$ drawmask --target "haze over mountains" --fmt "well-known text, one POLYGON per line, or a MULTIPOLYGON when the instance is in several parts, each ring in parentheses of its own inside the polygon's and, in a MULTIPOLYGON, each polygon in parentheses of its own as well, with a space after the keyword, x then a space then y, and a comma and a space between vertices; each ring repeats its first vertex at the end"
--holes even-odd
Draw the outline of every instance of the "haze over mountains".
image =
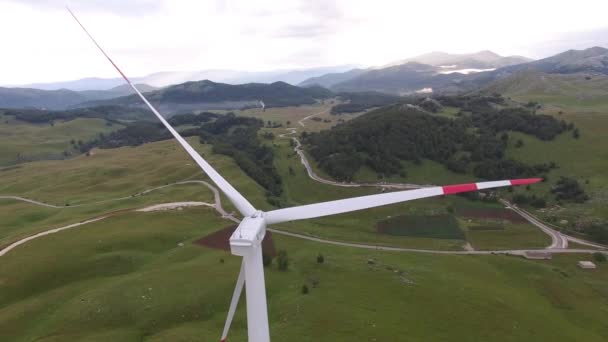
MULTIPOLYGON (((286 71, 262 72, 213 71, 156 73, 136 80, 150 82, 138 85, 143 92, 150 92, 151 99, 163 104, 164 108, 170 110, 182 107, 202 106, 202 108, 238 108, 257 105, 257 101, 262 100, 269 106, 277 106, 309 103, 314 99, 320 100, 327 97, 330 92, 363 92, 374 91, 398 95, 413 94, 419 92, 454 93, 492 87, 491 83, 518 74, 516 83, 521 83, 523 73, 529 73, 538 78, 545 74, 564 74, 583 73, 608 75, 608 48, 594 47, 583 50, 570 50, 548 58, 532 61, 524 57, 514 56, 503 57, 490 51, 483 51, 471 54, 453 54, 435 52, 394 62, 386 66, 365 69, 343 66, 286 71), (176 84, 162 90, 149 85, 176 84), (305 88, 315 87, 311 89, 297 88, 293 83, 305 88), (283 102, 277 94, 286 96, 283 102), (184 83, 184 79, 196 79, 184 83), (243 83, 240 87, 231 83, 243 83), (199 77, 208 77, 199 82, 199 77), (330 89, 321 91, 320 87, 330 89)), ((24 107, 60 109, 93 105, 138 105, 138 100, 128 96, 132 92, 118 79, 86 79, 77 81, 40 85, 47 88, 69 86, 75 89, 94 86, 104 88, 114 84, 121 85, 105 90, 83 90, 77 91, 64 89, 50 90, 23 88, 0 88, 0 108, 15 108, 24 107)))
MULTIPOLYGON (((123 84, 107 90, 97 90, 75 91, 66 89, 50 90, 45 90, 29 88, 6 88, 0 87, 0 108, 22 108, 26 107, 52 109, 63 109, 89 101, 109 99, 132 94, 133 92, 129 86, 123 84)), ((137 84, 138 89, 143 92, 148 92, 157 88, 144 84, 137 84)))
POLYGON ((535 61, 516 56, 503 57, 488 51, 465 55, 453 55, 436 52, 404 60, 404 64, 391 63, 388 67, 369 69, 364 72, 325 75, 313 80, 307 80, 301 85, 311 85, 316 80, 320 80, 319 84, 323 85, 334 91, 377 91, 401 95, 431 90, 440 93, 452 93, 473 90, 494 81, 521 71, 531 71, 549 73, 571 73, 580 72, 608 74, 608 50, 601 47, 594 47, 583 50, 570 50, 551 57, 535 61))
MULTIPOLYGON (((208 109, 226 109, 250 107, 259 107, 261 99, 269 107, 275 107, 294 106, 306 104, 313 104, 318 100, 325 99, 333 95, 330 91, 321 87, 297 87, 284 82, 275 82, 270 84, 258 83, 250 83, 239 85, 234 85, 203 80, 203 81, 188 82, 148 92, 145 96, 165 112, 171 112, 179 110, 208 109)), ((143 105, 137 94, 113 99, 83 103, 81 106, 117 105, 135 107, 139 107, 143 105)))
MULTIPOLYGON (((254 72, 249 71, 229 70, 172 71, 158 72, 142 77, 131 77, 133 82, 144 84, 159 88, 191 81, 210 80, 223 83, 232 84, 257 83, 271 83, 280 81, 292 84, 297 84, 309 78, 318 76, 329 73, 341 73, 357 67, 356 65, 340 65, 333 66, 286 70, 277 70, 254 72)), ((52 90, 67 89, 76 91, 91 90, 108 90, 117 86, 124 84, 123 78, 112 78, 108 79, 100 78, 84 78, 84 79, 61 82, 28 84, 22 87, 46 90, 52 90)))

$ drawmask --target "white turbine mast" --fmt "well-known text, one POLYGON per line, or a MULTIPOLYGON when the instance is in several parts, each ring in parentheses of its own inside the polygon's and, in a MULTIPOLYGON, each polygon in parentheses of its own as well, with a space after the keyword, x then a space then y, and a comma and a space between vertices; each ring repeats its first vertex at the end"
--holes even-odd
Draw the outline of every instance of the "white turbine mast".
POLYGON ((539 178, 518 179, 432 187, 357 197, 275 210, 264 212, 257 210, 208 163, 200 156, 160 114, 111 59, 82 24, 71 10, 67 8, 69 12, 97 47, 129 85, 169 131, 184 149, 235 206, 244 218, 230 238, 231 253, 243 257, 241 267, 220 341, 225 342, 243 287, 246 287, 246 302, 248 337, 248 342, 270 342, 264 274, 262 256, 262 242, 265 235, 267 225, 344 213, 429 197, 455 194, 492 188, 530 184, 543 181, 539 178))

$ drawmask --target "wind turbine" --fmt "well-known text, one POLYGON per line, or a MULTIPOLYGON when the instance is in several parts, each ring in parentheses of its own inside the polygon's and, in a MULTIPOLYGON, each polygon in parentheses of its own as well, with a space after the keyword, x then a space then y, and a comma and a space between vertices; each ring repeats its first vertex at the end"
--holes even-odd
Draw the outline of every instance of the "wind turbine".
POLYGON ((248 336, 249 342, 266 342, 270 341, 261 243, 265 235, 267 225, 344 213, 424 198, 468 192, 500 187, 523 185, 541 182, 542 178, 516 179, 432 187, 357 197, 274 210, 267 212, 259 211, 231 185, 206 161, 181 136, 161 115, 132 83, 86 29, 71 10, 67 8, 69 12, 101 52, 136 93, 168 130, 190 156, 227 197, 244 217, 230 238, 230 245, 232 254, 243 257, 240 270, 222 335, 220 341, 225 342, 243 287, 246 287, 246 301, 248 336))

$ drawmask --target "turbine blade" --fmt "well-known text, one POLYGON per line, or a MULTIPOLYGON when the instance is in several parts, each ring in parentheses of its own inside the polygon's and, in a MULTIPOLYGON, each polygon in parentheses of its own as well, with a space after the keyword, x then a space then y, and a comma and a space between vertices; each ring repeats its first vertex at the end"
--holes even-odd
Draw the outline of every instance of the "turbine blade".
POLYGON ((225 342, 233 319, 236 308, 238 304, 245 281, 245 259, 243 258, 239 274, 231 302, 229 310, 223 331, 221 338, 221 342, 225 342))
POLYGON ((278 223, 319 217, 344 213, 413 200, 436 196, 447 195, 499 187, 533 184, 543 180, 540 178, 532 178, 530 179, 521 179, 496 181, 453 185, 434 187, 364 196, 300 206, 270 211, 264 214, 267 225, 278 223))
POLYGON ((69 7, 66 7, 68 11, 92 41, 128 84, 168 130, 190 156, 220 189, 235 206, 243 216, 250 216, 256 212, 255 208, 231 185, 209 164, 191 147, 188 143, 162 116, 133 84, 129 79, 120 69, 102 48, 79 20, 69 7))

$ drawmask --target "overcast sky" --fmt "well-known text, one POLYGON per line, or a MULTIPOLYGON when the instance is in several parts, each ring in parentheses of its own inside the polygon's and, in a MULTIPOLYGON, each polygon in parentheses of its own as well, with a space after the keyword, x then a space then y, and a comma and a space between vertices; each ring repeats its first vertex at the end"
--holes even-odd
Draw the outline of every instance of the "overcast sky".
MULTIPOLYGON (((608 46, 607 0, 518 0, 502 1, 436 0, 412 1, 367 0, 274 0, 266 1, 236 0, 230 1, 208 0, 71 0, 69 4, 85 25, 129 76, 140 76, 159 71, 221 69, 248 70, 252 71, 347 64, 378 65, 432 51, 463 53, 488 49, 504 55, 516 54, 539 58, 570 48, 583 48, 595 45, 608 46)), ((0 84, 5 85, 68 80, 86 77, 116 77, 115 72, 99 54, 65 9, 66 0, 1 0, 0 5, 0 23, 2 50, 0 69, 0 84)))

